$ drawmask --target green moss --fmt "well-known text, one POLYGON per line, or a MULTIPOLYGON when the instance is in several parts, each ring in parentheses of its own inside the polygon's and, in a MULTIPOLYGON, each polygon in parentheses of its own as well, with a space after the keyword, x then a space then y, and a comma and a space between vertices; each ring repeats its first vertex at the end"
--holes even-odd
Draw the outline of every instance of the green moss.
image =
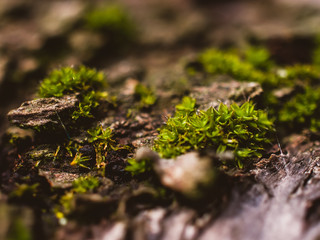
POLYGON ((188 97, 184 97, 181 104, 176 106, 176 112, 174 116, 168 119, 167 123, 160 130, 159 136, 155 141, 154 148, 163 158, 173 158, 193 149, 197 150, 209 148, 214 149, 218 152, 223 152, 227 150, 233 151, 235 155, 235 159, 239 167, 242 167, 244 161, 251 158, 260 157, 266 144, 270 143, 269 135, 273 132, 273 124, 268 118, 266 112, 260 110, 256 110, 254 106, 251 102, 247 102, 241 106, 233 104, 229 107, 221 103, 218 109, 210 108, 206 111, 198 111, 195 107, 195 100, 188 97))
POLYGON ((263 70, 269 70, 275 64, 271 61, 269 52, 266 48, 262 47, 256 47, 250 46, 245 52, 245 56, 244 60, 246 61, 256 68, 263 70))
POLYGON ((134 92, 139 101, 139 108, 146 108, 151 106, 154 105, 157 99, 157 98, 152 90, 143 85, 139 83, 140 84, 137 84, 135 88, 135 92, 134 92))
POLYGON ((98 72, 94 69, 91 69, 84 66, 81 66, 77 68, 69 67, 64 67, 60 69, 53 70, 49 75, 49 76, 42 81, 39 88, 38 95, 41 97, 61 97, 67 94, 78 94, 78 98, 81 99, 77 110, 73 112, 72 118, 76 120, 80 117, 93 117, 92 110, 98 106, 100 100, 104 99, 110 102, 112 102, 107 93, 101 91, 106 85, 106 80, 104 75, 102 72, 98 72))
POLYGON ((79 68, 68 67, 64 67, 60 69, 53 70, 48 77, 43 80, 39 88, 38 93, 40 97, 61 97, 67 94, 80 93, 86 93, 98 90, 105 86, 106 83, 104 74, 93 69, 88 68, 84 66, 80 66, 79 68))
POLYGON ((89 92, 82 97, 82 101, 80 102, 77 110, 73 112, 72 117, 72 118, 76 120, 81 117, 84 117, 89 118, 93 117, 92 112, 92 110, 98 106, 99 104, 99 98, 95 91, 90 91, 92 92, 89 92))
POLYGON ((311 65, 301 65, 297 64, 293 66, 277 67, 270 59, 270 54, 263 48, 250 47, 245 53, 243 57, 234 53, 212 49, 204 51, 199 57, 199 61, 202 65, 206 73, 211 75, 222 74, 226 74, 239 81, 252 81, 260 83, 263 89, 263 102, 259 105, 268 108, 269 115, 279 124, 283 127, 294 129, 294 125, 300 127, 295 129, 305 128, 318 129, 320 124, 318 120, 320 116, 316 109, 318 104, 318 90, 320 74, 319 67, 311 65), (285 92, 290 89, 289 94, 281 96, 281 91, 285 92), (297 92, 301 92, 296 96, 293 95, 297 92), (276 92, 280 93, 277 96, 276 92))
POLYGON ((320 101, 320 88, 315 88, 307 87, 303 93, 298 94, 285 103, 284 106, 279 113, 279 121, 284 124, 285 124, 289 127, 293 128, 297 128, 305 126, 309 126, 310 130, 314 131, 318 131, 320 128, 319 123, 320 111, 318 105, 320 101))
POLYGON ((111 4, 91 11, 86 15, 85 19, 86 27, 94 31, 104 32, 112 37, 123 38, 129 40, 135 37, 136 33, 136 29, 131 18, 129 16, 125 9, 120 6, 115 4, 111 4))
MULTIPOLYGON (((296 65, 287 67, 284 70, 284 75, 283 77, 279 76, 280 79, 282 79, 286 80, 288 85, 292 85, 296 84, 297 81, 301 81, 305 84, 310 84, 314 82, 319 80, 320 74, 320 73, 314 66, 310 65, 300 65, 296 65)), ((282 83, 283 86, 283 84, 281 81, 280 84, 282 83)), ((285 80, 284 83, 286 83, 285 80)))
POLYGON ((91 143, 97 144, 101 145, 104 150, 118 150, 118 146, 113 138, 113 136, 112 129, 110 128, 103 129, 102 126, 99 126, 95 128, 88 131, 90 138, 87 140, 91 143))
POLYGON ((29 199, 31 198, 35 198, 37 194, 39 185, 41 185, 38 183, 36 183, 32 185, 24 184, 17 184, 17 188, 13 191, 10 193, 9 197, 12 198, 25 198, 29 199))
POLYGON ((84 176, 86 177, 81 177, 77 179, 72 183, 73 187, 73 191, 77 193, 85 193, 89 191, 92 191, 99 187, 100 183, 99 179, 97 177, 89 176, 84 176))
POLYGON ((128 165, 125 169, 127 171, 131 172, 131 173, 133 176, 142 174, 146 172, 150 172, 152 168, 152 165, 150 159, 143 159, 139 161, 133 158, 128 159, 128 165))
POLYGON ((214 49, 210 49, 203 52, 199 57, 199 61, 203 66, 205 71, 210 74, 225 74, 230 76, 240 81, 246 81, 261 82, 265 81, 264 73, 254 68, 256 67, 248 62, 242 60, 238 55, 231 53, 224 52, 214 49))

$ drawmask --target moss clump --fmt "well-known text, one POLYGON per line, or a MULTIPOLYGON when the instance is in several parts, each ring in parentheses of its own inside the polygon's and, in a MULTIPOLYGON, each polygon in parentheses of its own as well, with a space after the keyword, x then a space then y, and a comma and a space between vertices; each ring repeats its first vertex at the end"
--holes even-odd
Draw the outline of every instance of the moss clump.
POLYGON ((73 113, 72 118, 76 120, 80 117, 92 117, 92 110, 98 106, 101 99, 106 99, 107 101, 111 101, 108 96, 107 92, 102 92, 103 87, 106 87, 106 80, 104 75, 102 72, 98 72, 94 69, 91 69, 84 66, 81 66, 77 68, 69 67, 64 67, 60 69, 53 70, 49 75, 49 76, 42 81, 39 88, 38 95, 41 97, 61 97, 67 94, 79 94, 80 102, 77 110, 73 113))
POLYGON ((260 71, 256 69, 253 65, 248 62, 242 61, 238 55, 231 53, 224 52, 214 49, 210 49, 203 52, 199 57, 199 61, 203 66, 205 71, 210 74, 224 74, 229 75, 237 80, 241 81, 245 81, 262 82, 265 80, 265 75, 260 71))
POLYGON ((17 184, 17 188, 12 192, 11 192, 9 197, 12 198, 22 198, 31 199, 36 197, 40 183, 36 183, 32 185, 29 185, 24 183, 22 184, 17 184))
POLYGON ((244 160, 256 157, 262 157, 261 152, 263 151, 266 144, 270 143, 269 135, 273 132, 273 124, 268 118, 266 112, 259 110, 255 110, 254 106, 251 102, 247 102, 241 106, 233 104, 229 107, 221 103, 218 109, 210 108, 206 111, 198 111, 195 107, 196 101, 189 97, 185 97, 181 104, 177 105, 175 115, 167 120, 166 125, 161 128, 158 138, 155 141, 154 148, 163 158, 172 158, 182 154, 190 150, 194 149, 198 150, 207 148, 214 149, 218 152, 223 152, 227 150, 234 151, 235 159, 239 167, 242 167, 244 160))
POLYGON ((290 99, 289 101, 285 103, 283 107, 279 113, 279 121, 284 124, 288 124, 292 128, 300 128, 303 126, 310 126, 310 131, 316 131, 320 129, 320 123, 319 119, 320 115, 320 111, 318 105, 320 98, 320 88, 315 88, 307 87, 303 93, 298 94, 290 99))
POLYGON ((268 50, 266 48, 262 47, 257 47, 251 46, 245 51, 244 56, 245 56, 244 59, 246 61, 256 68, 262 70, 269 70, 274 64, 271 60, 270 54, 268 50))
POLYGON ((243 56, 234 53, 210 49, 205 51, 199 55, 199 61, 203 68, 204 72, 211 75, 222 74, 226 74, 239 81, 251 81, 260 83, 264 91, 263 100, 258 104, 268 109, 269 114, 275 121, 275 123, 285 127, 289 130, 305 128, 310 128, 314 131, 320 129, 319 118, 319 114, 317 110, 318 93, 320 73, 318 67, 313 65, 299 65, 280 67, 276 66, 270 59, 270 55, 265 48, 250 47, 243 56), (300 93, 296 96, 294 95, 300 93))
POLYGON ((131 159, 128 159, 128 166, 124 169, 127 171, 131 172, 131 173, 133 176, 142 174, 146 172, 150 172, 152 168, 152 164, 150 160, 151 159, 143 159, 139 161, 133 158, 129 158, 131 159))
POLYGON ((84 176, 86 177, 81 177, 73 181, 72 185, 73 187, 73 191, 77 193, 85 193, 89 191, 92 191, 99 187, 100 183, 99 179, 97 177, 89 176, 84 176))
POLYGON ((79 93, 83 94, 100 89, 105 86, 105 79, 104 74, 93 69, 88 68, 84 66, 80 66, 79 68, 68 67, 64 67, 60 69, 53 70, 48 77, 43 80, 39 88, 38 93, 40 97, 61 97, 67 94, 79 93))
POLYGON ((139 108, 147 108, 155 104, 157 98, 152 90, 140 83, 136 85, 134 95, 135 93, 135 95, 139 101, 139 108))
POLYGON ((94 31, 104 32, 104 33, 109 35, 113 37, 121 38, 130 39, 134 38, 136 31, 135 26, 130 18, 128 14, 121 6, 114 4, 108 5, 101 8, 92 10, 86 15, 85 19, 86 27, 94 31))
POLYGON ((296 85, 297 81, 301 81, 305 84, 310 84, 315 83, 319 80, 320 74, 318 70, 313 66, 311 65, 293 65, 295 66, 290 66, 283 69, 283 74, 278 74, 279 82, 282 86, 286 84, 287 85, 296 85))

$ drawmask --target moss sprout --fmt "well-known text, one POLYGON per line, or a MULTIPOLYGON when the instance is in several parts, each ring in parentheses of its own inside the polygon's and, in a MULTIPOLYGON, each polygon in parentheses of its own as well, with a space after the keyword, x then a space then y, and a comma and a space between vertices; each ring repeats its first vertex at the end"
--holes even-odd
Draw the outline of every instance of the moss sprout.
POLYGON ((83 168, 91 169, 89 168, 91 167, 87 166, 89 161, 90 163, 90 158, 87 156, 83 156, 83 154, 79 153, 78 153, 74 156, 73 160, 70 165, 72 166, 77 165, 83 168))
POLYGON ((96 152, 96 163, 98 168, 103 167, 105 164, 106 157, 109 151, 116 151, 121 149, 125 149, 128 147, 126 146, 121 146, 117 143, 115 139, 111 128, 109 128, 103 129, 102 126, 99 126, 95 128, 88 131, 88 132, 90 136, 88 140, 89 142, 93 144, 96 152))
POLYGON ((218 152, 223 152, 227 150, 233 151, 235 155, 235 159, 239 167, 243 167, 243 161, 250 158, 261 157, 265 146, 270 142, 269 136, 273 129, 273 124, 268 118, 266 112, 260 110, 256 110, 254 106, 250 101, 240 106, 233 104, 229 107, 221 103, 218 109, 210 108, 205 111, 198 111, 195 107, 195 100, 189 97, 185 97, 182 101, 176 108, 176 112, 174 116, 168 119, 167 123, 160 130, 159 136, 155 141, 154 148, 163 158, 173 158, 193 149, 198 150, 208 148, 214 149, 218 152))

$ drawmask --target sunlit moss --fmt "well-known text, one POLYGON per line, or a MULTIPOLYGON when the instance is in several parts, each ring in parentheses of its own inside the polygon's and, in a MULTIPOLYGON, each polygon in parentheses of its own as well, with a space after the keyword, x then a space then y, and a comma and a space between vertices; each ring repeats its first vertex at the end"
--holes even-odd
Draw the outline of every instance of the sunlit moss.
POLYGON ((210 49, 203 52, 199 57, 199 61, 203 66, 205 71, 210 74, 224 74, 229 75, 237 80, 242 81, 246 81, 261 82, 265 81, 265 76, 262 72, 258 70, 251 64, 248 62, 240 60, 242 59, 237 55, 232 53, 224 52, 220 51, 216 49, 210 49))
POLYGON ((271 61, 271 57, 269 52, 266 48, 262 47, 258 47, 250 46, 245 52, 245 56, 244 60, 248 62, 256 68, 258 69, 265 70, 269 70, 275 64, 271 61))
POLYGON ((40 97, 61 97, 67 94, 78 94, 79 101, 78 109, 73 112, 72 118, 76 120, 80 117, 93 117, 92 110, 98 106, 101 99, 104 99, 111 102, 112 101, 106 92, 102 92, 103 88, 107 86, 106 81, 104 74, 93 69, 88 68, 84 66, 81 66, 77 68, 69 67, 65 67, 58 69, 54 70, 41 82, 38 93, 40 97))
POLYGON ((159 135, 155 141, 154 148, 163 158, 173 158, 193 149, 197 150, 209 148, 214 149, 218 152, 223 152, 227 150, 233 151, 235 155, 235 159, 239 167, 243 167, 243 161, 250 158, 261 157, 265 145, 270 143, 270 135, 273 131, 273 123, 267 118, 267 113, 261 110, 256 110, 254 106, 250 101, 240 106, 233 104, 229 107, 221 103, 218 109, 210 108, 205 111, 198 111, 195 107, 195 100, 189 97, 185 97, 180 105, 176 105, 176 112, 174 116, 168 119, 167 123, 160 130, 159 135))

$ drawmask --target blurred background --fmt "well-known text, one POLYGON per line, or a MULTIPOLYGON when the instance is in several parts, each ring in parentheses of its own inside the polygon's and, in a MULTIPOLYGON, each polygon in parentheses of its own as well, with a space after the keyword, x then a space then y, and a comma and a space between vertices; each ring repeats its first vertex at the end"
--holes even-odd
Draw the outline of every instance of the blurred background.
POLYGON ((279 64, 307 63, 311 61, 313 51, 316 46, 320 20, 320 2, 316 0, 246 0, 210 0, 153 0, 83 1, 79 0, 57 1, 23 0, 1 0, 0 5, 0 130, 2 134, 7 124, 6 114, 9 110, 20 105, 23 100, 34 98, 33 94, 39 82, 53 69, 57 67, 84 64, 104 71, 108 74, 110 82, 119 80, 124 72, 135 72, 136 78, 147 79, 155 85, 165 77, 160 76, 164 70, 174 70, 172 66, 177 62, 211 46, 222 48, 233 47, 241 48, 251 44, 261 44, 267 47, 275 61, 279 64))

